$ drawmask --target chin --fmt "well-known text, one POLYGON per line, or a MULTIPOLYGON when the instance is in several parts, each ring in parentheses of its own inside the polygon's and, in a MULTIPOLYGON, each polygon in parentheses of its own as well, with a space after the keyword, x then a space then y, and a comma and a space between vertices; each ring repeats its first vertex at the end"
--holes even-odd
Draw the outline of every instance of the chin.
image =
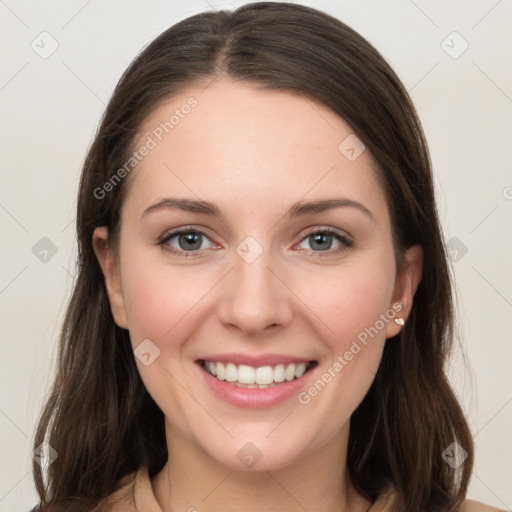
POLYGON ((267 432, 272 430, 265 428, 265 433, 251 436, 247 435, 242 438, 236 437, 226 442, 220 442, 214 446, 206 446, 206 450, 213 459, 232 470, 241 471, 271 471, 283 469, 296 463, 299 457, 304 451, 304 436, 296 436, 302 439, 302 443, 293 436, 287 436, 287 443, 283 438, 284 436, 277 436, 273 439, 267 432))

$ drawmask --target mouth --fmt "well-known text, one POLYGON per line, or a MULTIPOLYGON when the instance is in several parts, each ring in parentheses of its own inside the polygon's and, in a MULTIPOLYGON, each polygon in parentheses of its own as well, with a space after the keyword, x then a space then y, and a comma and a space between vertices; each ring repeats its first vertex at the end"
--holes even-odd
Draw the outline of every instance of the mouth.
POLYGON ((220 381, 230 384, 234 387, 249 389, 266 389, 279 386, 285 383, 299 379, 318 365, 318 361, 313 361, 297 363, 288 363, 255 367, 247 365, 205 360, 205 359, 196 361, 202 369, 211 376, 220 381))

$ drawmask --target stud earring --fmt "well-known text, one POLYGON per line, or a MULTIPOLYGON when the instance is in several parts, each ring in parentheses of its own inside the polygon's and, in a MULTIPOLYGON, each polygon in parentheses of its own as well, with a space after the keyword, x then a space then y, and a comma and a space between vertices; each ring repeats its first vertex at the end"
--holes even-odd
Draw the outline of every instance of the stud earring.
POLYGON ((404 324, 405 323, 403 318, 395 318, 394 320, 396 324, 403 326, 404 324))

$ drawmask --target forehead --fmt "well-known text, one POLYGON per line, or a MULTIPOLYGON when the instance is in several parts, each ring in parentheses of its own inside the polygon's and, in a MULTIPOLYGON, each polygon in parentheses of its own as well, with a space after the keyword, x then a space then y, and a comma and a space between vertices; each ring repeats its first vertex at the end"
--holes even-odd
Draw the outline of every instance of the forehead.
POLYGON ((311 199, 342 194, 356 200, 373 203, 373 209, 383 209, 382 214, 386 213, 385 197, 378 181, 374 161, 347 123, 334 112, 319 102, 297 92, 259 89, 253 84, 237 83, 224 78, 215 80, 209 84, 196 84, 184 89, 164 102, 151 113, 140 128, 134 147, 151 146, 130 176, 130 190, 137 190, 136 199, 142 208, 144 203, 166 195, 192 195, 221 204, 230 199, 244 200, 252 205, 289 204, 303 198, 311 199))

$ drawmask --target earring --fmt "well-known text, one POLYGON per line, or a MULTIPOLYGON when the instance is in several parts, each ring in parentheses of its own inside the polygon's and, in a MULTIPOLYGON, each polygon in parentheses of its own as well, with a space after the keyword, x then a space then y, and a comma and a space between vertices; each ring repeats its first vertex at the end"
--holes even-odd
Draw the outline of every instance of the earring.
POLYGON ((404 324, 405 323, 403 318, 395 318, 394 320, 396 324, 403 326, 404 324))

